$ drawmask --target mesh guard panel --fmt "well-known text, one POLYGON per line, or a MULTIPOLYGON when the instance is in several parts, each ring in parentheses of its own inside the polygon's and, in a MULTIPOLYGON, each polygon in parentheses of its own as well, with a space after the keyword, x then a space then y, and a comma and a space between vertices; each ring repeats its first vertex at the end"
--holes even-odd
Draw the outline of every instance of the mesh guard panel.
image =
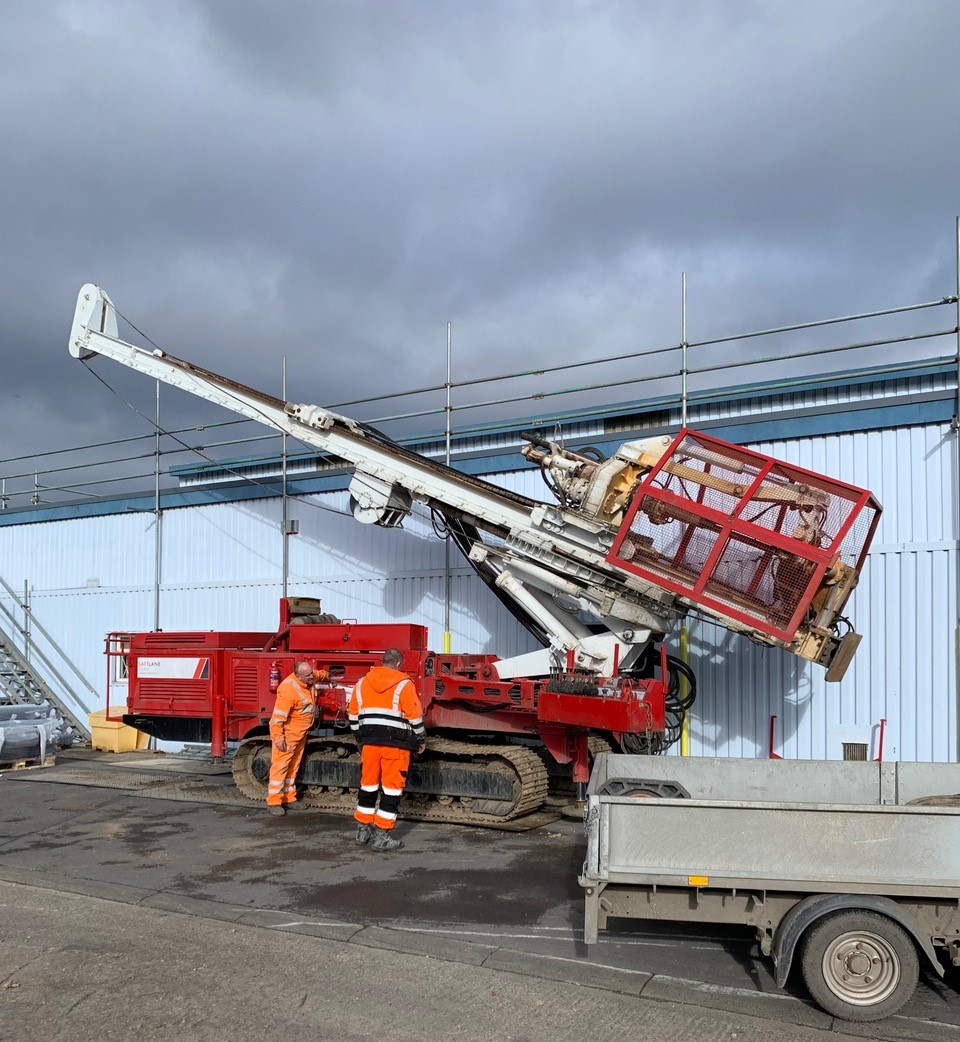
MULTIPOLYGON (((784 641, 791 641, 814 606, 825 600, 822 593, 839 568, 859 574, 881 509, 869 492, 711 437, 684 430, 640 485, 607 559, 610 563, 711 610, 784 641)), ((835 604, 834 618, 843 606, 835 604)))

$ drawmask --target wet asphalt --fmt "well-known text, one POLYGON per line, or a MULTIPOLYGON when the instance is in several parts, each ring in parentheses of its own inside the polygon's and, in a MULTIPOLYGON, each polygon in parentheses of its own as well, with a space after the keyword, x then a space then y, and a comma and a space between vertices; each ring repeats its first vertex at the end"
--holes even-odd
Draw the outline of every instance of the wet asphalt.
MULTIPOLYGON (((786 991, 779 990, 749 931, 618 921, 589 949, 582 941, 582 895, 577 879, 586 849, 581 822, 564 818, 521 833, 454 825, 400 822, 395 834, 404 840, 404 850, 382 855, 355 844, 352 819, 311 811, 274 818, 257 803, 237 803, 227 770, 187 759, 157 758, 153 763, 141 753, 126 757, 90 754, 64 757, 53 768, 0 774, 0 880, 218 919, 354 940, 389 937, 391 947, 464 961, 488 953, 520 972, 632 993, 749 1013, 778 1022, 849 1031, 810 1003, 800 981, 791 980, 786 991), (189 800, 158 797, 174 774, 198 783, 189 800), (107 768, 113 778, 135 777, 140 789, 119 789, 84 783, 84 778, 104 780, 107 768)), ((960 1038, 960 981, 952 972, 946 983, 927 973, 904 1014, 865 1031, 865 1038, 960 1038)))

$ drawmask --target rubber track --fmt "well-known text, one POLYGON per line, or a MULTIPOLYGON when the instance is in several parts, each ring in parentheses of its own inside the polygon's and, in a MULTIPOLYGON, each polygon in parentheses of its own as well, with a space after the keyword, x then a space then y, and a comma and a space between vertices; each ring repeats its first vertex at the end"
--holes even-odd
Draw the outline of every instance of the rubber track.
POLYGON ((239 746, 234 755, 231 765, 233 780, 239 791, 252 800, 262 801, 266 800, 266 786, 260 783, 253 774, 252 766, 258 751, 265 747, 270 748, 270 738, 262 739, 250 739, 239 746))
MULTIPOLYGON (((416 794, 407 794, 400 804, 399 815, 403 819, 489 826, 519 818, 540 808, 546 799, 548 784, 547 772, 536 751, 520 746, 475 744, 432 737, 428 742, 427 757, 470 763, 472 768, 508 774, 521 785, 519 796, 508 810, 498 814, 480 813, 470 809, 475 803, 486 802, 478 799, 462 802, 453 797, 420 797, 416 794)), ((238 749, 233 762, 234 779, 240 791, 250 798, 260 801, 265 799, 266 789, 254 776, 251 768, 257 749, 267 745, 269 740, 247 742, 238 749)), ((337 793, 306 787, 301 797, 306 804, 324 810, 345 813, 354 811, 356 804, 356 790, 337 793)), ((323 755, 323 748, 351 747, 355 744, 349 736, 310 740, 306 755, 323 755)))
POLYGON ((612 746, 608 740, 601 736, 597 735, 590 735, 588 738, 588 749, 591 765, 599 754, 604 752, 608 753, 613 751, 612 746))

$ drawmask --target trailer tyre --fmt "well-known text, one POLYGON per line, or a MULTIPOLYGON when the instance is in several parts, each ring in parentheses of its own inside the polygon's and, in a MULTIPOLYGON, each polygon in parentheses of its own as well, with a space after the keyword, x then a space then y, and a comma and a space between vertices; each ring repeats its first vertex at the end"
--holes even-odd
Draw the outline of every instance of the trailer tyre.
POLYGON ((805 937, 801 957, 802 976, 812 997, 825 1010, 842 1019, 859 1022, 875 1021, 891 1016, 902 1008, 914 993, 919 977, 919 964, 914 942, 900 926, 882 914, 869 911, 848 911, 826 916, 811 927, 805 937))

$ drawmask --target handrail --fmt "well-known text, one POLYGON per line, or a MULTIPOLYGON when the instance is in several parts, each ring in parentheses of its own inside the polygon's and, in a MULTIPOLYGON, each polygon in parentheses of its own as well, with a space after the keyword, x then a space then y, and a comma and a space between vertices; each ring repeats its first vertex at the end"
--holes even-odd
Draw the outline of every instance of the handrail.
MULTIPOLYGON (((0 585, 30 620, 31 624, 46 640, 95 700, 99 697, 96 690, 56 640, 36 617, 31 608, 25 603, 21 602, 17 594, 0 575, 0 585)), ((90 713, 90 708, 66 679, 42 648, 34 644, 32 650, 60 684, 65 694, 85 713, 90 713)), ((20 634, 26 639, 26 627, 18 622, 13 614, 1 601, 0 608, 20 634)))

